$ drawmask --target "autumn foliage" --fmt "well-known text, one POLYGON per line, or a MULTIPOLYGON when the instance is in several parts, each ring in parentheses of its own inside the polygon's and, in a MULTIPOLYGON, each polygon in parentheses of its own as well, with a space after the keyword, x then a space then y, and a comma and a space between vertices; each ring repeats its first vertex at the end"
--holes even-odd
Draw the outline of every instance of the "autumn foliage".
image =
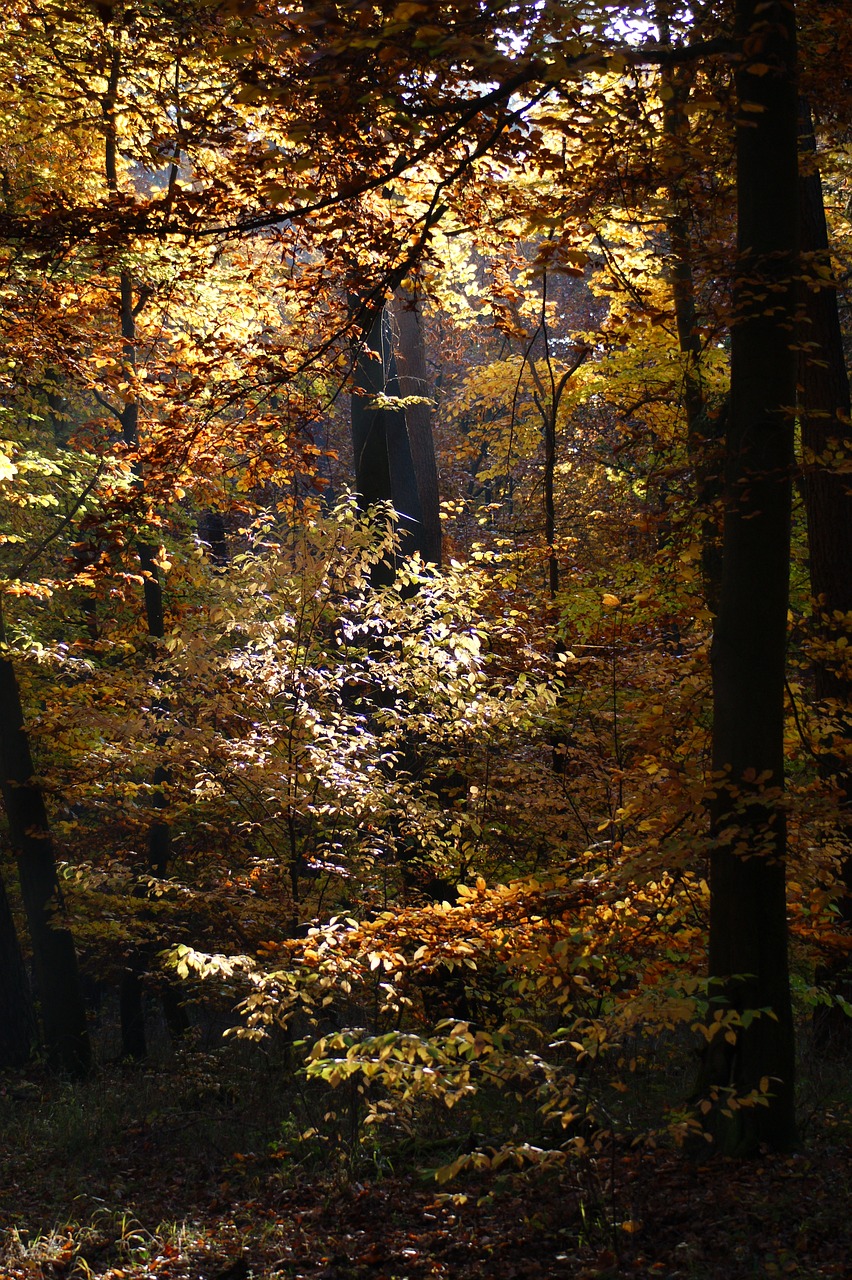
MULTIPOLYGON (((719 747, 721 638, 733 635, 729 605, 765 589, 754 550, 736 592, 731 520, 758 531, 770 500, 746 507, 766 476, 787 486, 829 473, 848 497, 848 401, 807 409, 834 426, 822 453, 793 448, 812 296, 830 296, 849 344, 836 284, 848 269, 846 83, 835 70, 851 39, 842 5, 800 16, 799 86, 813 106, 831 252, 749 259, 742 245, 746 88, 776 84, 782 57, 748 4, 703 6, 699 18, 670 5, 308 4, 301 11, 268 3, 68 4, 18 2, 0 40, 0 540, 4 671, 17 691, 56 859, 41 918, 70 931, 88 991, 120 992, 124 1052, 141 1057, 154 1001, 165 999, 175 1041, 215 1010, 229 1034, 286 1056, 292 1079, 323 1101, 328 1126, 304 1124, 299 1142, 338 1141, 346 1111, 350 1157, 375 1126, 413 1134, 453 1108, 472 1137, 433 1162, 439 1179, 512 1167, 558 1168, 620 1142, 713 1145, 743 1112, 774 1115, 792 1079, 738 1065, 769 1023, 786 1026, 779 1001, 735 994, 750 975, 708 965, 708 933, 727 862, 781 883, 778 925, 796 1024, 806 1041, 843 1049, 849 1005, 849 613, 813 587, 814 525, 795 498, 776 591, 786 654, 778 768, 742 768, 719 747), (382 423, 430 423, 440 474, 442 565, 408 554, 403 510, 357 502, 349 432, 359 405, 382 423), (793 463, 736 472, 751 438, 736 371, 750 323, 769 327, 790 368, 776 415, 793 463), (400 395, 401 307, 419 319, 429 384, 400 395), (363 385, 364 369, 382 372, 380 394, 363 385)), ((29 958, 26 872, 12 821, 2 855, 10 952, 29 958)), ((731 1151, 792 1142, 770 1122, 739 1127, 731 1151)), ((10 1007, 32 998, 25 970, 10 1007)))

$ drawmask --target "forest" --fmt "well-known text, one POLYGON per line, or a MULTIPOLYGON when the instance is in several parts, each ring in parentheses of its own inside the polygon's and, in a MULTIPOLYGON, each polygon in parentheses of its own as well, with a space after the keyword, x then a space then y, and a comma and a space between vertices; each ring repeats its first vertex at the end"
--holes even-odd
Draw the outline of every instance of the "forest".
POLYGON ((422 1277, 849 1278, 852 1160, 852 401, 852 16, 843 0, 336 0, 9 0, 0 37, 0 1269, 2 1280, 418 1280, 422 1277))

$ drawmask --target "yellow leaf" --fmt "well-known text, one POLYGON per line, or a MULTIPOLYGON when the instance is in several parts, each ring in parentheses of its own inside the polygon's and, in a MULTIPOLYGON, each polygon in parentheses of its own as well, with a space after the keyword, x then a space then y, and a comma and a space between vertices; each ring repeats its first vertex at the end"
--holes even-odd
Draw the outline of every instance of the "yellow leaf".
POLYGON ((605 608, 618 608, 620 605, 620 599, 611 593, 604 593, 602 597, 602 603, 605 608))

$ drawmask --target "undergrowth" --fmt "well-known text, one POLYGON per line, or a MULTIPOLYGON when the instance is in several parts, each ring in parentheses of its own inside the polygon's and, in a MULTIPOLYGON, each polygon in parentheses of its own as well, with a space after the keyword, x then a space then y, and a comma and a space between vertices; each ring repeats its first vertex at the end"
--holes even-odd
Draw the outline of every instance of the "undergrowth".
MULTIPOLYGON (((383 1100, 380 1086, 361 1093, 353 1077, 335 1089, 306 1077, 292 1046, 257 1047, 230 1041, 209 1052, 190 1046, 151 1066, 111 1064, 84 1083, 65 1084, 34 1068, 25 1080, 7 1075, 0 1086, 0 1126, 4 1175, 0 1199, 0 1274, 13 1280, 67 1276, 135 1280, 151 1277, 209 1277, 466 1275, 498 1239, 506 1257, 528 1256, 553 1275, 660 1275, 712 1280, 721 1275, 701 1232, 722 1232, 730 1247, 728 1276, 842 1276, 834 1261, 842 1232, 826 1196, 847 1183, 852 1112, 846 1064, 812 1052, 804 1036, 800 1089, 805 1145, 801 1154, 737 1167, 653 1144, 640 1126, 689 1079, 692 1048, 677 1036, 657 1045, 633 1078, 635 1098, 615 1092, 611 1129, 586 1128, 571 1160, 557 1168, 519 1168, 513 1158, 488 1169, 465 1156, 554 1142, 532 1096, 483 1089, 449 1109, 436 1099, 422 1099, 371 1124, 383 1100), (369 1229, 378 1240, 416 1238, 409 1271, 370 1262, 362 1228, 349 1229, 368 1201, 379 1214, 369 1229), (740 1183, 742 1198, 724 1229, 713 1216, 740 1183), (435 1173, 461 1161, 457 1177, 439 1184, 435 1173), (328 1230, 338 1239, 336 1254, 325 1239, 328 1230), (802 1270, 795 1249, 812 1261, 802 1270), (438 1270, 423 1271, 427 1256, 438 1270)), ((494 1271, 494 1275, 541 1275, 534 1269, 494 1271)))

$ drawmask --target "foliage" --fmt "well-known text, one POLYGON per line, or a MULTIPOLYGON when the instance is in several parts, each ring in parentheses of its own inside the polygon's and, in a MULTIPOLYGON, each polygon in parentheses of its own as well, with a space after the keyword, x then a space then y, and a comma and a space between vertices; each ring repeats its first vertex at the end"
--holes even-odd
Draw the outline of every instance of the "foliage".
MULTIPOLYGON (((352 1178, 408 1160, 463 1188, 427 1212, 498 1194, 522 1168, 534 1186, 561 1186, 603 1227, 573 1226, 589 1268, 639 1223, 624 1189, 617 1213, 601 1190, 607 1160, 634 1171, 675 1144, 704 1148, 706 1115, 771 1106, 776 1086, 695 1088, 697 1062, 775 1010, 728 1007, 705 973, 712 855, 707 809, 727 780, 710 762, 713 603, 704 566, 721 524, 720 447, 728 412, 735 231, 731 6, 472 3, 281 7, 261 0, 132 5, 16 2, 0 43, 0 555, 5 655, 13 661, 87 986, 107 1007, 129 973, 140 978, 146 1013, 177 984, 191 1021, 232 1037, 206 1065, 185 1042, 169 1071, 187 1087, 248 1093, 278 1053, 288 1104, 253 1141, 352 1178), (432 385, 393 406, 434 405, 443 502, 444 569, 401 558, 396 513, 352 498, 346 403, 374 314, 401 285, 424 316, 432 385), (153 866, 148 845, 156 822, 169 829, 169 861, 153 866), (151 593, 159 592, 163 634, 151 625, 151 593)), ((827 642, 806 582, 807 531, 794 510, 783 801, 773 778, 744 777, 731 820, 758 803, 783 804, 788 831, 787 902, 795 1014, 806 1039, 814 1009, 851 1005, 823 976, 848 963, 848 712, 842 697, 815 697, 813 671, 822 664, 849 688, 843 617, 827 642)), ((802 82, 814 101, 836 276, 845 279, 849 247, 845 12, 831 4, 802 15, 802 82)), ((127 1272, 203 1249, 154 1217, 109 1221, 111 1260, 127 1272)), ((83 1246, 44 1222, 42 1242, 8 1241, 9 1267, 93 1267, 83 1246)), ((23 917, 5 846, 2 866, 18 921, 23 917)), ((187 1091, 166 1120, 195 1112, 187 1091)), ((827 287, 804 268, 802 291, 827 287)))

